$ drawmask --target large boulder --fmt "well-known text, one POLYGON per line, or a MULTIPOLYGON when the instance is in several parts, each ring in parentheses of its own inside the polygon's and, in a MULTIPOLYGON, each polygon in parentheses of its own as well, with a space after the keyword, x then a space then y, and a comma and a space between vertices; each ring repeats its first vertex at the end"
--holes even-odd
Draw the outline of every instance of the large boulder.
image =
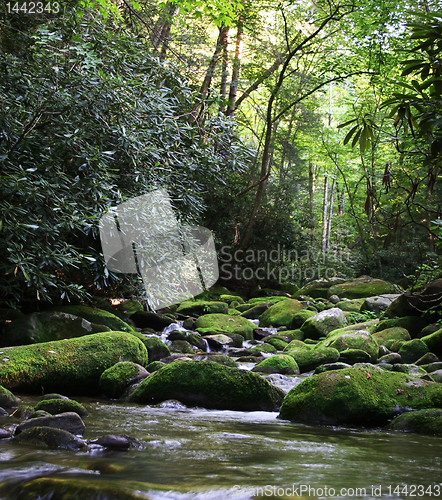
POLYGON ((136 327, 141 329, 148 328, 152 329, 155 331, 161 331, 176 321, 168 316, 150 311, 137 311, 132 314, 129 319, 136 327))
POLYGON ((0 408, 17 408, 19 405, 19 399, 7 389, 1 386, 0 387, 0 408))
POLYGON ((296 362, 292 356, 285 354, 277 354, 268 358, 267 358, 255 366, 252 370, 254 372, 269 374, 276 373, 288 375, 300 374, 299 368, 296 362))
POLYGON ((388 349, 397 341, 401 340, 405 341, 412 340, 407 330, 403 328, 399 327, 393 327, 389 328, 377 332, 372 335, 379 345, 384 345, 388 349))
POLYGON ((314 280, 308 283, 294 294, 294 298, 298 298, 302 296, 308 296, 314 298, 326 298, 329 297, 327 293, 329 288, 335 285, 346 282, 346 280, 342 278, 336 278, 314 280))
POLYGON ((200 406, 208 408, 252 411, 256 410, 273 411, 279 407, 284 396, 283 392, 273 386, 258 374, 224 366, 211 361, 175 361, 152 374, 140 384, 129 398, 130 402, 145 404, 156 404, 169 399, 175 399, 189 406, 200 406))
POLYGON ((153 335, 151 336, 144 337, 142 341, 146 348, 148 353, 149 363, 160 360, 170 355, 171 353, 169 347, 158 337, 153 335))
POLYGON ((399 317, 401 318, 388 319, 380 321, 376 327, 375 332, 379 332, 388 328, 392 328, 397 327, 403 328, 407 330, 412 338, 417 338, 421 337, 421 331, 430 323, 426 318, 414 316, 399 317))
POLYGON ((61 429, 76 435, 83 435, 85 428, 85 424, 79 415, 74 412, 67 412, 56 415, 51 415, 28 419, 18 425, 14 432, 16 436, 25 430, 34 427, 49 427, 61 429))
POLYGON ((387 427, 387 429, 400 431, 417 433, 431 435, 442 436, 442 409, 426 409, 404 413, 396 417, 387 427))
POLYGON ((147 377, 149 374, 145 368, 138 364, 128 361, 123 361, 116 364, 104 371, 101 375, 99 381, 99 385, 105 395, 110 398, 117 399, 121 397, 128 386, 141 380, 147 377))
POLYGON ((337 425, 344 424, 371 425, 375 426, 384 425, 393 417, 411 409, 442 408, 442 385, 420 379, 401 373, 389 372, 372 365, 361 365, 350 368, 319 374, 308 378, 289 392, 286 396, 280 410, 280 418, 311 423, 319 423, 337 425))
POLYGON ((313 311, 308 309, 302 309, 294 315, 290 326, 291 329, 299 329, 303 324, 306 320, 312 317, 317 313, 313 311))
POLYGON ((148 355, 144 344, 132 334, 124 332, 105 332, 72 339, 21 346, 3 348, 4 361, 0 366, 0 384, 9 389, 17 391, 37 393, 41 394, 43 388, 45 392, 58 392, 74 394, 94 394, 99 392, 99 379, 103 371, 120 361, 131 361, 144 365, 148 365, 148 355))
POLYGON ((316 314, 305 321, 301 328, 304 333, 306 338, 315 339, 327 336, 331 331, 345 327, 347 322, 344 312, 338 308, 332 308, 316 314))
POLYGON ((332 286, 328 289, 327 296, 338 295, 341 299, 344 298, 352 299, 372 297, 376 295, 392 294, 397 292, 397 286, 389 282, 369 277, 362 277, 357 279, 332 286))
POLYGON ((362 351, 368 354, 368 358, 367 361, 373 363, 377 360, 379 348, 378 344, 374 338, 367 331, 362 330, 358 331, 341 334, 338 338, 329 343, 326 343, 327 346, 337 349, 341 353, 349 349, 362 351))
POLYGON ((134 328, 112 313, 99 308, 91 307, 83 305, 69 305, 67 306, 63 306, 57 307, 57 311, 65 313, 83 318, 93 324, 102 325, 108 327, 110 331, 134 332, 134 328))
POLYGON ((335 304, 335 307, 339 308, 345 312, 352 312, 359 313, 360 310, 363 303, 365 299, 361 298, 359 299, 352 299, 344 300, 340 301, 335 304))
POLYGON ((401 344, 398 350, 398 353, 401 357, 403 363, 414 363, 429 351, 427 345, 420 339, 412 339, 414 340, 405 341, 401 344))
POLYGON ((335 363, 339 358, 340 354, 338 350, 330 347, 321 347, 319 348, 307 349, 303 348, 289 351, 284 351, 284 354, 287 354, 293 357, 298 365, 301 373, 314 370, 319 366, 323 364, 335 363))
POLYGON ((35 426, 24 430, 14 438, 14 442, 41 447, 44 448, 57 449, 79 450, 85 447, 86 443, 81 439, 65 430, 53 427, 39 426, 40 427, 35 426))
POLYGON ((379 316, 387 309, 392 302, 400 296, 399 294, 384 294, 378 296, 370 297, 366 298, 361 307, 360 310, 361 313, 367 311, 372 312, 379 316))
POLYGON ((247 340, 251 340, 253 337, 253 329, 256 327, 249 320, 240 316, 235 316, 233 317, 226 314, 207 314, 199 317, 195 323, 195 329, 202 335, 207 335, 220 333, 225 335, 238 334, 243 336, 247 340))
POLYGON ((293 299, 289 299, 277 303, 268 308, 259 318, 260 323, 260 327, 282 327, 280 326, 290 327, 294 317, 298 312, 302 310, 304 306, 297 300, 293 299))
POLYGON ((258 319, 269 307, 273 305, 273 303, 269 302, 264 302, 253 305, 243 312, 242 312, 241 316, 247 319, 258 319))
POLYGON ((425 343, 429 350, 430 351, 438 356, 442 356, 442 328, 437 331, 429 335, 427 335, 421 338, 421 340, 425 343))

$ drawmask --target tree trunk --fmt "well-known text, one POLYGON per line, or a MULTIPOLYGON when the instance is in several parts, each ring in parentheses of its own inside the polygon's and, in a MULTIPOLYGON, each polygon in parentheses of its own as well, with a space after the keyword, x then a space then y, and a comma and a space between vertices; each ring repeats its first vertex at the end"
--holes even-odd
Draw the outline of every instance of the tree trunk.
POLYGON ((178 13, 179 7, 169 2, 168 2, 164 8, 161 12, 157 21, 154 27, 150 36, 151 41, 155 50, 155 53, 164 56, 167 49, 167 42, 169 37, 172 24, 174 16, 178 13))
POLYGON ((333 213, 334 198, 334 194, 336 186, 336 176, 333 180, 330 197, 330 202, 329 215, 327 233, 327 250, 329 250, 330 246, 331 229, 333 213))
POLYGON ((315 188, 316 166, 309 160, 309 183, 308 187, 309 197, 309 208, 311 223, 311 243, 313 244, 315 237, 315 213, 314 196, 315 188))
POLYGON ((220 87, 220 95, 221 103, 219 113, 225 113, 225 108, 226 104, 225 104, 227 93, 228 70, 229 60, 229 54, 228 50, 229 40, 229 30, 231 28, 227 27, 223 41, 222 52, 222 69, 220 87))
POLYGON ((240 18, 238 24, 236 40, 235 57, 233 62, 232 75, 232 80, 231 82, 227 108, 226 112, 226 116, 233 116, 236 108, 236 102, 239 78, 241 65, 243 42, 244 32, 242 19, 240 18))
POLYGON ((323 208, 323 220, 322 243, 322 250, 323 258, 325 261, 325 256, 327 249, 327 242, 328 212, 328 175, 325 175, 324 189, 323 208))
POLYGON ((219 34, 217 40, 215 49, 208 67, 206 73, 204 80, 201 87, 200 93, 202 98, 205 98, 207 95, 212 81, 216 66, 219 60, 222 51, 226 43, 226 39, 229 28, 223 25, 219 26, 219 34))

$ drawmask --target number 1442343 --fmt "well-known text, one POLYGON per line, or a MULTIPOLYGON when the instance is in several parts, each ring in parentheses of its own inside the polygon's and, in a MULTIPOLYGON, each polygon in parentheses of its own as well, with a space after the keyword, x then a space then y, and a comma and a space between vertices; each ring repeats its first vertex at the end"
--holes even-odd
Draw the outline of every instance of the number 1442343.
POLYGON ((19 13, 21 12, 27 14, 37 14, 48 13, 57 14, 60 10, 60 6, 58 2, 49 2, 45 3, 40 1, 36 2, 10 2, 6 3, 7 13, 19 13))

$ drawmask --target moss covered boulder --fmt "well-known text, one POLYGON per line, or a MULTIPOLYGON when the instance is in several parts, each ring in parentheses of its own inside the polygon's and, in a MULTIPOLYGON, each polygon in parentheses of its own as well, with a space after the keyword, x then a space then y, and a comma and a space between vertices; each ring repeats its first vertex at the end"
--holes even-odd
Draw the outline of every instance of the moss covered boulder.
POLYGON ((132 334, 124 332, 104 332, 73 339, 63 340, 30 345, 4 348, 3 350, 6 361, 0 364, 0 384, 11 390, 37 393, 41 394, 43 388, 45 392, 57 392, 73 394, 87 394, 99 392, 99 378, 104 371, 120 361, 131 361, 144 365, 148 364, 148 356, 146 348, 143 343, 132 334))
POLYGON ((83 318, 93 324, 102 325, 108 327, 110 331, 134 332, 133 327, 128 324, 113 313, 104 310, 83 305, 70 305, 68 306, 57 307, 57 311, 65 313, 83 318))
POLYGON ((294 315, 291 323, 290 328, 295 329, 300 329, 300 328, 306 320, 312 317, 316 314, 316 312, 308 309, 302 309, 294 315))
POLYGON ((414 363, 429 351, 427 345, 420 339, 415 339, 408 341, 404 341, 399 348, 398 353, 401 357, 403 363, 414 363))
POLYGON ((65 399, 56 398, 52 399, 45 399, 36 404, 33 411, 44 411, 52 415, 56 415, 68 412, 72 412, 76 413, 81 417, 87 417, 88 415, 86 408, 80 403, 74 400, 67 398, 65 399))
POLYGON ((414 316, 406 316, 403 317, 392 319, 381 320, 377 326, 375 332, 378 332, 386 329, 391 328, 397 327, 406 329, 410 335, 411 338, 418 338, 422 336, 421 332, 430 322, 425 318, 414 316))
POLYGON ((197 316, 205 314, 212 314, 216 313, 227 314, 228 308, 228 303, 223 301, 186 301, 181 303, 178 307, 175 313, 188 316, 197 316))
POLYGON ((252 369, 253 372, 264 373, 268 374, 277 373, 287 375, 293 375, 301 373, 296 362, 292 356, 284 354, 277 354, 270 357, 261 362, 252 369))
POLYGON ((241 314, 242 317, 249 319, 257 319, 274 304, 270 302, 264 302, 253 305, 243 312, 241 314))
POLYGON ((431 352, 438 356, 442 356, 442 329, 440 329, 435 332, 429 335, 422 337, 421 339, 426 345, 431 352))
POLYGON ((170 399, 175 399, 189 406, 200 406, 208 408, 255 411, 253 410, 273 411, 279 407, 284 396, 282 391, 274 387, 266 380, 257 374, 233 368, 223 366, 212 361, 188 362, 177 361, 162 368, 143 381, 129 398, 130 402, 145 404, 155 404, 170 399))
POLYGON ((390 430, 394 430, 408 432, 431 435, 442 436, 442 409, 425 409, 404 413, 396 417, 386 428, 390 430))
POLYGON ((308 296, 314 298, 328 298, 328 289, 334 285, 340 284, 345 282, 347 280, 340 278, 333 278, 328 280, 326 279, 313 280, 297 291, 294 295, 295 299, 301 296, 308 296))
POLYGON ((0 387, 0 408, 17 408, 19 405, 19 399, 11 392, 7 389, 1 386, 0 387))
POLYGON ((276 348, 277 351, 283 351, 288 344, 287 342, 278 337, 276 337, 272 335, 273 336, 265 337, 264 342, 269 344, 276 348))
POLYGON ((76 435, 83 435, 85 430, 85 424, 79 415, 75 412, 67 412, 56 415, 43 415, 38 417, 32 418, 20 423, 15 430, 15 435, 19 434, 25 430, 34 427, 51 427, 61 429, 76 435))
POLYGON ((216 334, 219 333, 228 335, 237 333, 242 336, 247 340, 251 340, 253 337, 253 329, 256 327, 248 320, 240 316, 236 316, 232 317, 225 314, 207 314, 199 317, 195 323, 195 329, 202 335, 216 334))
POLYGON ((340 301, 336 303, 335 307, 339 308, 345 312, 354 312, 359 313, 362 305, 364 303, 365 299, 361 298, 362 299, 356 299, 340 301))
POLYGON ((147 377, 149 374, 147 370, 139 364, 127 361, 117 363, 103 372, 100 377, 99 381, 99 385, 104 394, 108 397, 113 399, 117 399, 121 397, 128 386, 141 380, 147 377))
POLYGON ((379 331, 373 334, 373 338, 376 340, 379 345, 383 345, 389 349, 396 341, 403 340, 403 341, 412 340, 408 332, 405 328, 397 327, 391 327, 393 328, 388 328, 384 330, 379 331))
MULTIPOLYGON (((341 354, 347 350, 357 350, 364 351, 368 356, 367 361, 373 363, 377 360, 379 348, 378 344, 374 338, 367 332, 363 330, 359 330, 361 331, 349 332, 341 335, 335 340, 331 342, 328 346, 337 349, 341 354)), ((348 359, 348 352, 347 357, 348 359)))
POLYGON ((338 350, 330 347, 323 347, 316 349, 300 349, 288 351, 284 351, 284 354, 288 354, 294 358, 298 365, 301 373, 315 370, 319 365, 333 363, 339 360, 340 354, 338 350))
POLYGON ((101 324, 94 324, 83 318, 63 312, 47 311, 48 312, 35 313, 21 317, 7 324, 4 332, 0 337, 0 346, 10 346, 25 345, 43 342, 79 337, 93 333, 105 331, 110 331, 110 328, 101 324))
POLYGON ((169 347, 163 342, 162 342, 160 338, 155 336, 144 337, 143 341, 148 353, 148 363, 151 363, 155 361, 158 361, 170 355, 171 353, 169 347))
POLYGON ((53 427, 38 426, 26 429, 14 438, 14 442, 45 448, 56 449, 79 450, 85 447, 86 443, 81 439, 77 437, 65 430, 53 427))
POLYGON ((355 299, 362 298, 366 298, 384 294, 393 294, 398 291, 398 287, 389 282, 368 277, 362 277, 357 279, 332 286, 328 289, 327 296, 337 295, 341 298, 355 299))
POLYGON ((292 299, 288 299, 277 303, 270 307, 259 317, 260 323, 260 327, 279 327, 283 326, 290 327, 294 317, 298 312, 305 307, 298 300, 292 299))
POLYGON ((372 365, 365 365, 319 374, 308 378, 289 392, 286 396, 280 411, 280 418, 296 421, 337 425, 344 424, 369 425, 384 425, 393 417, 410 409, 442 408, 442 385, 412 377, 405 374, 386 371, 372 365))
POLYGON ((332 308, 316 314, 305 321, 301 328, 304 333, 306 338, 317 340, 321 337, 326 337, 330 332, 344 327, 348 324, 344 312, 338 308, 332 308))

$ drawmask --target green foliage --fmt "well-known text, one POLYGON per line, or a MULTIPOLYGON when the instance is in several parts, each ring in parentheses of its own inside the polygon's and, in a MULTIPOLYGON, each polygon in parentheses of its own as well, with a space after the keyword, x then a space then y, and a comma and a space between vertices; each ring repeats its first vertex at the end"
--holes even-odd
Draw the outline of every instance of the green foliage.
POLYGON ((160 187, 167 188, 182 221, 194 221, 204 208, 203 195, 208 186, 223 184, 226 171, 242 168, 242 145, 233 133, 231 124, 220 117, 206 120, 204 130, 193 121, 192 110, 195 100, 194 93, 171 67, 149 56, 143 40, 126 32, 108 31, 99 20, 77 20, 72 16, 53 20, 45 25, 32 26, 12 43, 13 51, 4 49, 0 51, 0 151, 0 252, 4 257, 0 265, 0 299, 19 301, 25 297, 41 299, 84 297, 90 291, 117 283, 120 278, 109 273, 103 262, 98 235, 98 220, 110 206, 160 187))
POLYGON ((365 311, 362 313, 354 313, 356 312, 351 313, 346 316, 347 320, 350 325, 353 324, 363 323, 377 318, 377 316, 375 312, 371 311, 365 311))

